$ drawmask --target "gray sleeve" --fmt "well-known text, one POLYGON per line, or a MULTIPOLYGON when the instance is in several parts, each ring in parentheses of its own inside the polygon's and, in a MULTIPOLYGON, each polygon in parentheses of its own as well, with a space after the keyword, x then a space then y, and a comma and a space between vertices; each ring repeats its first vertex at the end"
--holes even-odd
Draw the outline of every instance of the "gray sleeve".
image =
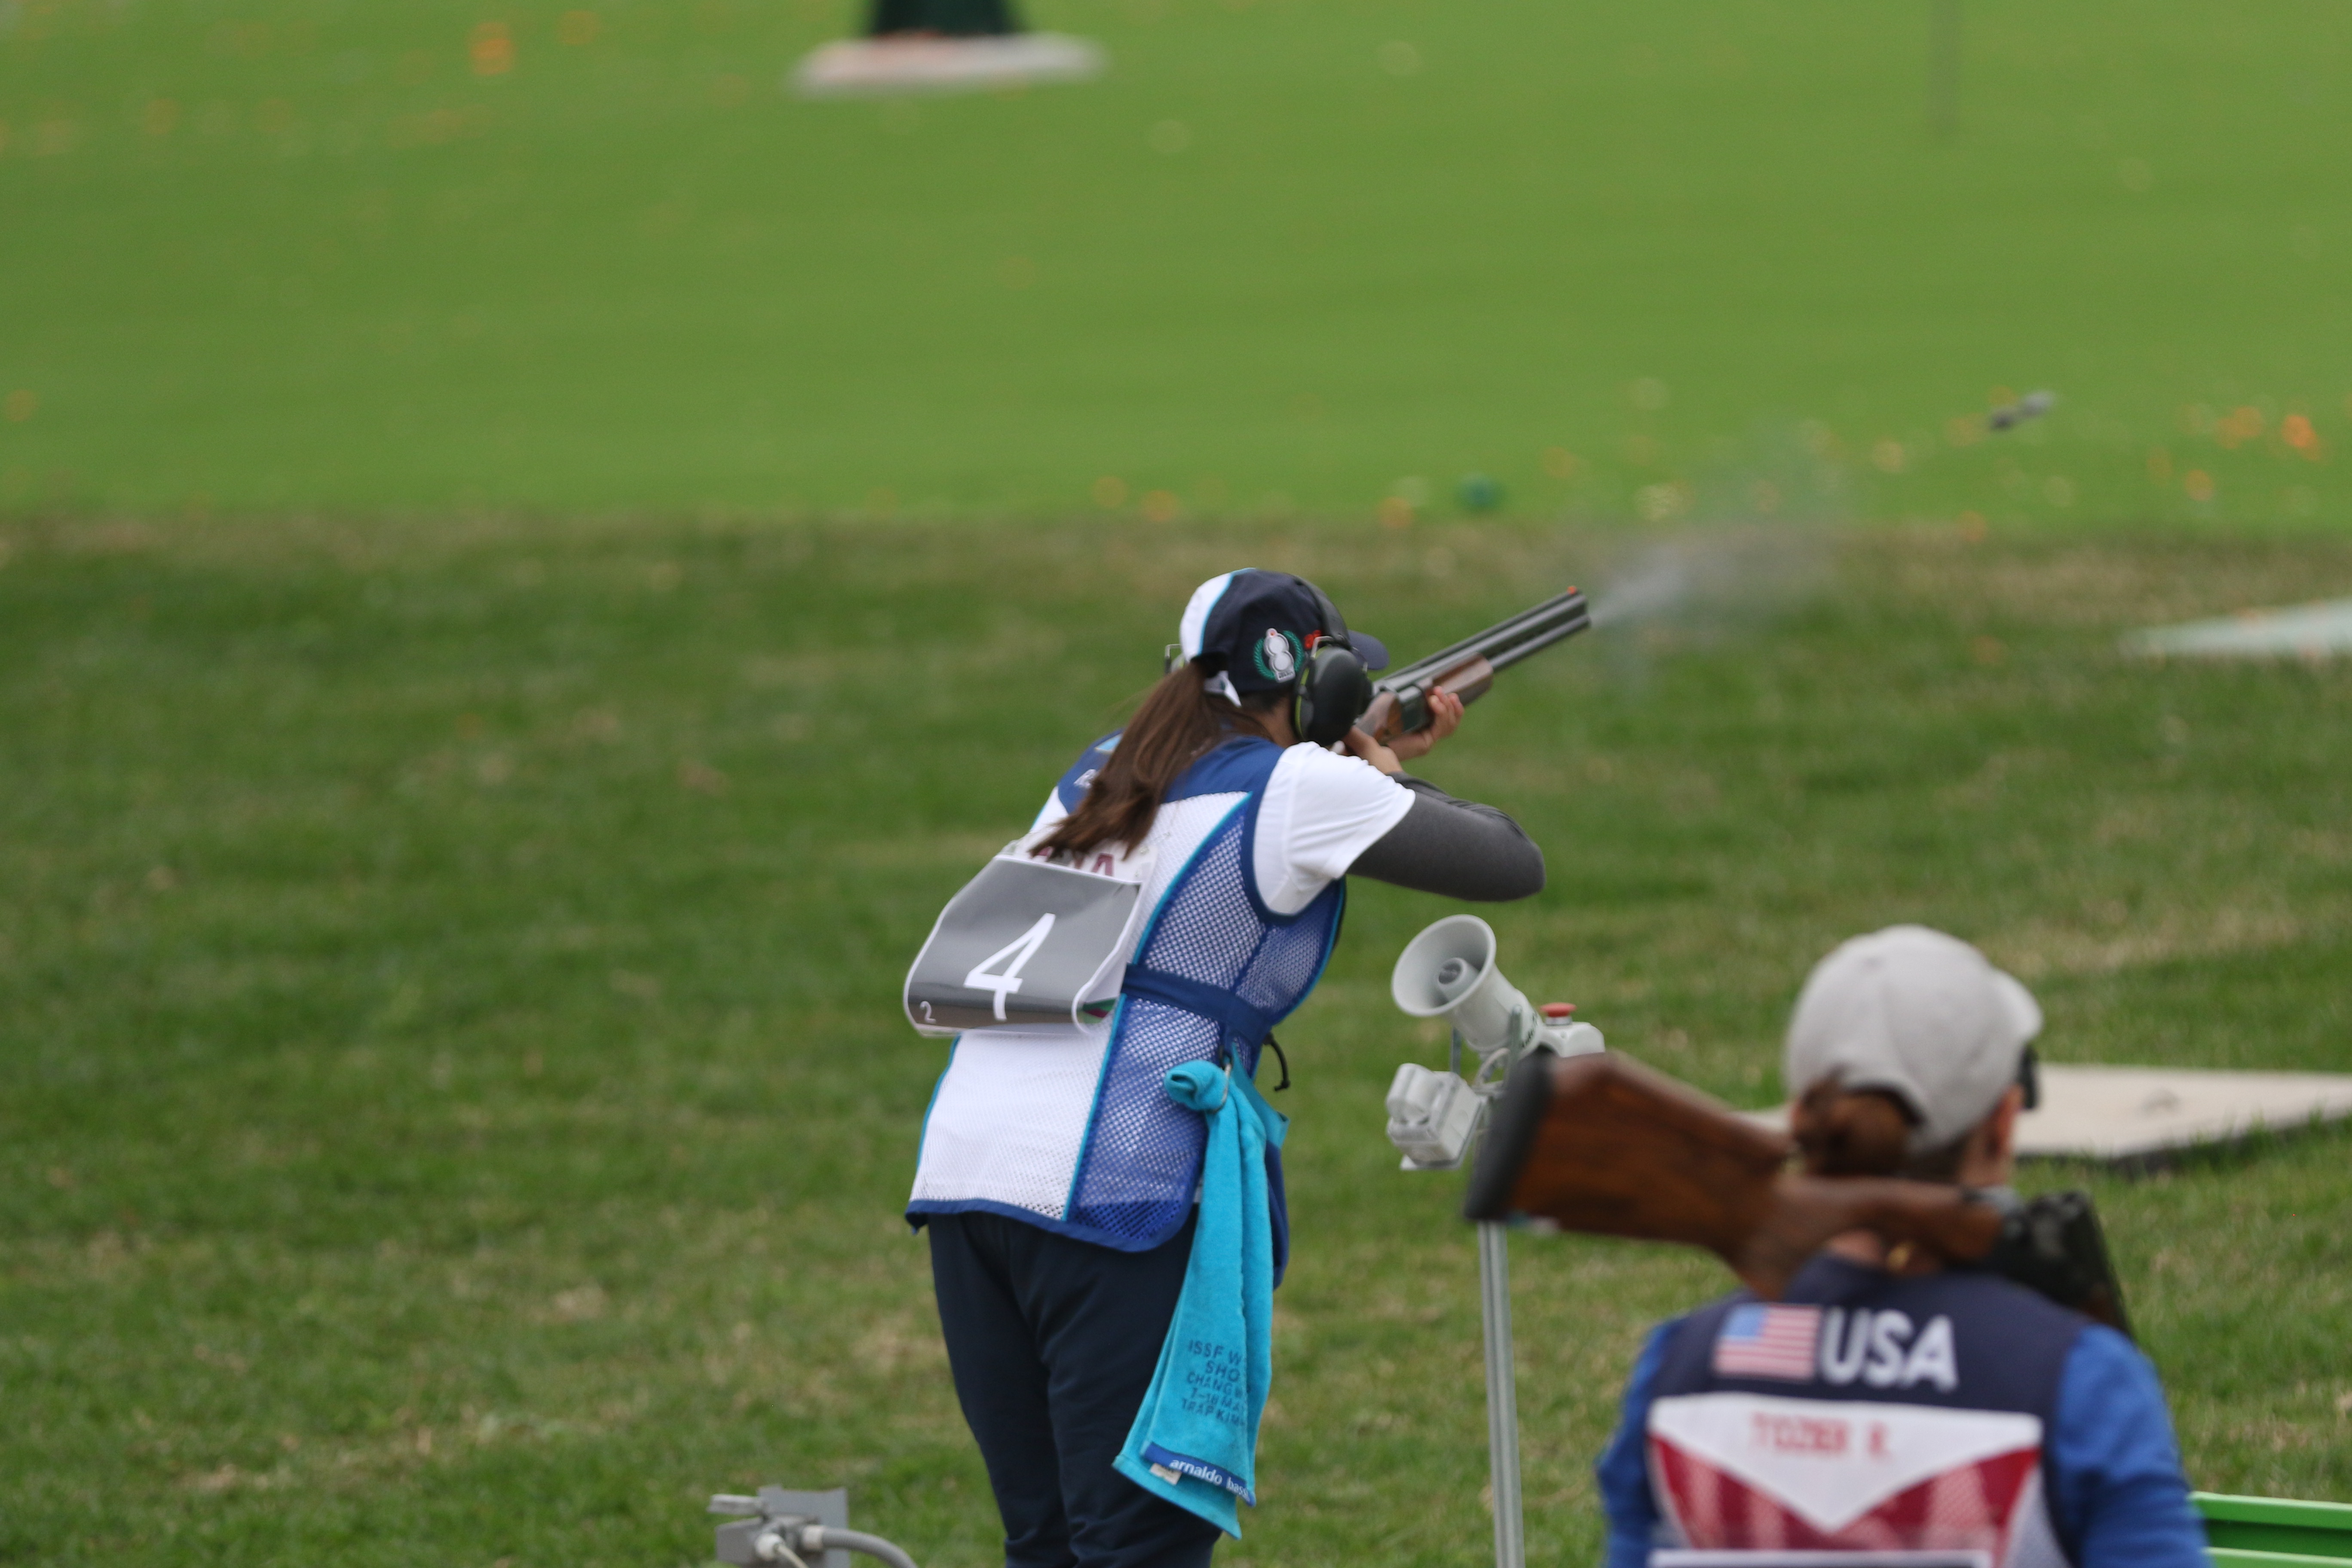
POLYGON ((1511 817, 1492 806, 1455 799, 1427 782, 1401 774, 1396 779, 1416 796, 1409 811, 1387 834, 1364 849, 1349 872, 1406 888, 1473 901, 1505 901, 1531 896, 1545 886, 1545 868, 1541 851, 1511 817))

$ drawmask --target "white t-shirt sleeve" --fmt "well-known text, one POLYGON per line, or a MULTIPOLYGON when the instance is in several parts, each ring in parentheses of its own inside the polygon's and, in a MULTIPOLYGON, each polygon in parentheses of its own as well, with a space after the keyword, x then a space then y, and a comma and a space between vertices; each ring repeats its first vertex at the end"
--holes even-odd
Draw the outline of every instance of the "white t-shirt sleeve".
POLYGON ((1284 916, 1298 912, 1350 868, 1360 855, 1397 824, 1412 808, 1413 793, 1359 758, 1303 743, 1287 748, 1270 775, 1258 812, 1253 868, 1260 898, 1267 908, 1284 916))

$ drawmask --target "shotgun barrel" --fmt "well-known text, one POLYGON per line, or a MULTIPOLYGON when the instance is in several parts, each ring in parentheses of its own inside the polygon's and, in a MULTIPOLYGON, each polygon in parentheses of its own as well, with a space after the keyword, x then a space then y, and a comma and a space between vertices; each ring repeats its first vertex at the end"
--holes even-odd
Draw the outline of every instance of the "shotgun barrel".
POLYGON ((1448 690, 1467 704, 1486 694, 1496 673, 1590 626, 1590 611, 1580 591, 1573 587, 1497 623, 1464 640, 1385 675, 1374 683, 1375 700, 1357 725, 1382 742, 1425 727, 1429 721, 1428 697, 1432 690, 1448 690))

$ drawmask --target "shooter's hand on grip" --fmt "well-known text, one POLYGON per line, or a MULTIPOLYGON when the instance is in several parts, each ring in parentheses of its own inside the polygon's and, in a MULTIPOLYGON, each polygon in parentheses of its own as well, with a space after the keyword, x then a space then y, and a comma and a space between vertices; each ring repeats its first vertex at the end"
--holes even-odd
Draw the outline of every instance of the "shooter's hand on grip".
POLYGON ((1430 693, 1427 700, 1427 722, 1421 728, 1388 738, 1368 733, 1364 728, 1353 729, 1343 741, 1351 753, 1363 757, 1386 773, 1401 771, 1395 765, 1424 755, 1454 733, 1462 721, 1465 705, 1462 698, 1442 689, 1430 693))
POLYGON ((1486 658, 1478 656, 1423 684, 1377 691, 1372 704, 1359 721, 1359 727, 1404 757, 1421 753, 1402 749, 1436 721, 1443 704, 1450 703, 1457 719, 1461 709, 1491 690, 1496 670, 1486 658))

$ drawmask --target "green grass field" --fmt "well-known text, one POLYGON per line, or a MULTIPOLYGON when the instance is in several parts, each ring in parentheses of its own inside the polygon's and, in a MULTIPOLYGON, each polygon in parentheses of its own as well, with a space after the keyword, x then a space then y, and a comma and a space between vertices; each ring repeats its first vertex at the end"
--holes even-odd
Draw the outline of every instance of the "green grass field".
MULTIPOLYGON (((1144 683, 1190 584, 1240 558, 1309 572, 1402 650, 1429 646, 1555 584, 1637 569, 1645 537, 1547 529, 1212 529, 506 521, 332 524, 18 521, 0 535, 0 1561, 45 1564, 680 1564, 703 1560, 706 1494, 769 1481, 853 1487, 856 1517, 940 1568, 991 1562, 992 1510, 946 1382, 920 1244, 896 1219, 940 1051, 893 1016, 901 968, 943 898, 1025 820, 1053 773, 1144 683)), ((1806 965, 1842 935, 1905 918, 1976 937, 2039 990, 2052 1060, 2338 1068, 2352 1013, 2352 673, 2339 667, 2145 668, 2117 657, 2115 634, 2144 622, 2352 588, 2352 545, 1925 527, 1777 541, 1718 537, 1744 594, 1589 637, 1514 675, 1426 772, 1519 814, 1549 853, 1549 889, 1495 914, 1508 970, 1533 995, 1571 999, 1622 1048, 1744 1104, 1773 1095, 1779 1029, 1806 965)), ((1387 1002, 1386 967, 1441 901, 1362 886, 1329 980, 1290 1029, 1297 1266, 1281 1296, 1260 1508, 1225 1563, 1474 1564, 1487 1559, 1475 1272, 1454 1178, 1402 1176, 1381 1133, 1381 1096, 1398 1059, 1443 1055, 1387 1002)), ((2352 1264, 2345 1138, 2315 1134, 2137 1183, 2045 1169, 2099 1194, 2147 1348, 2168 1377, 2192 1479, 2219 1490, 2352 1498, 2352 1264)), ((1722 1286, 1711 1264, 1625 1246, 1521 1237, 1514 1246, 1533 1559, 1590 1562, 1598 1532, 1588 1468, 1643 1324, 1722 1286)))
MULTIPOLYGON (((2352 675, 2341 667, 2146 668, 2114 651, 2130 626, 2352 591, 2338 449, 2352 449, 2352 299, 2343 288, 2352 15, 2317 0, 2236 8, 1969 0, 1958 125, 1928 128, 1927 6, 1726 0, 1592 8, 1397 0, 1037 0, 1034 21, 1102 40, 1116 63, 1096 86, 891 105, 793 102, 780 77, 852 20, 839 0, 0 0, 0 1563, 648 1568, 702 1561, 710 1490, 834 1483, 928 1568, 984 1568, 995 1522, 940 1352, 922 1248, 896 1218, 940 1051, 896 1020, 902 967, 939 906, 1143 685, 1192 584, 1242 561, 1308 572, 1402 652, 1437 644, 1566 582, 1641 578, 1649 552, 1692 552, 1696 598, 1517 671, 1429 773, 1518 813, 1550 854, 1549 890, 1495 916, 1514 978, 1579 1005, 1618 1046, 1742 1104, 1770 1099, 1784 1013, 1811 959, 1854 930, 1920 918, 1977 938, 2042 994, 2052 1059, 2339 1068, 2352 1016, 2352 675), (1988 402, 2048 386, 2052 417, 1988 437, 1988 402), (1464 520, 1454 482, 1496 476, 1507 518, 1464 520)), ((1395 1062, 1443 1054, 1388 1005, 1386 966, 1440 902, 1364 887, 1325 990, 1287 1030, 1298 1258, 1281 1301, 1260 1509, 1223 1563, 1474 1564, 1487 1558, 1475 1265, 1454 1178, 1404 1178, 1379 1130, 1395 1062)), ((2347 1138, 2328 1133, 2136 1181, 2044 1170, 2097 1191, 2200 1486, 2352 1499, 2347 1138)), ((1570 1239, 1514 1241, 1533 1558, 1590 1561, 1599 1534, 1588 1469, 1643 1324, 1721 1286, 1702 1260, 1570 1239)))
POLYGON ((2352 442, 2343 144, 2352 131, 2352 15, 2326 0, 2236 6, 1969 0, 1958 130, 1928 132, 1926 1, 1697 0, 1661 8, 1386 0, 1035 0, 1035 20, 1102 39, 1116 66, 1097 86, 893 106, 794 103, 778 87, 795 58, 852 25, 843 0, 10 0, 1 12, 0 510, 696 509, 773 514, 1367 516, 1384 501, 1443 516, 1460 474, 1490 471, 1526 515, 1941 517, 2242 522, 2342 517, 2348 500, 2326 457, 2352 442), (1975 439, 1997 386, 2057 389, 2060 413, 2021 438, 1975 439))

